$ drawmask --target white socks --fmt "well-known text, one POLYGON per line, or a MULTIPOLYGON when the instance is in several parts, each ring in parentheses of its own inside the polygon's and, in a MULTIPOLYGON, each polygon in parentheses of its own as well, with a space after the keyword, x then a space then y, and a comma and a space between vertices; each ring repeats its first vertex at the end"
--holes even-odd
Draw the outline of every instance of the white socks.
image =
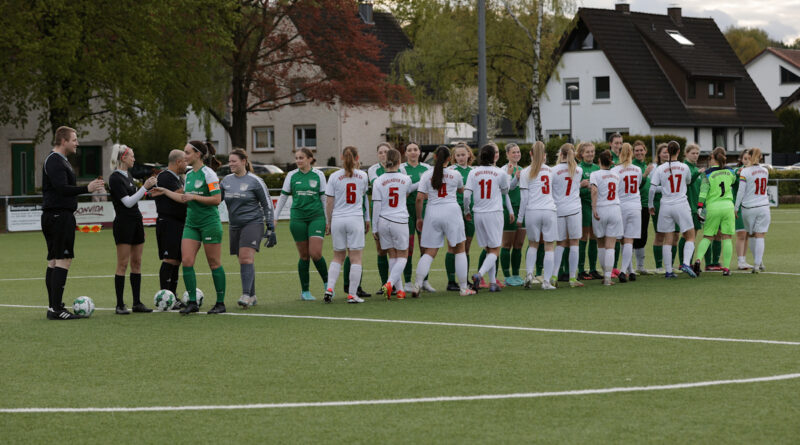
POLYGON ((362 264, 351 264, 351 267, 349 277, 349 295, 356 295, 358 288, 360 284, 362 273, 362 264))
POLYGON ((401 258, 390 259, 390 272, 389 281, 392 285, 394 289, 403 290, 403 271, 407 263, 407 257, 399 257, 401 258))
POLYGON ((684 247, 683 252, 684 264, 689 265, 691 265, 691 260, 693 256, 694 252, 695 246, 694 242, 690 241, 686 241, 684 247))
POLYGON ((549 282, 551 279, 553 270, 554 262, 554 251, 545 251, 543 265, 543 280, 549 282))
POLYGON ((495 267, 497 259, 496 255, 491 253, 487 253, 485 257, 484 262, 482 263, 478 272, 482 277, 488 273, 495 267))
POLYGON ((606 263, 606 251, 607 249, 599 247, 600 242, 598 239, 598 261, 600 265, 601 269, 604 273, 604 275, 607 267, 608 267, 606 263))
POLYGON ((536 265, 537 252, 538 248, 530 246, 529 247, 526 254, 526 270, 527 274, 533 275, 536 265))
POLYGON ((556 245, 555 249, 554 262, 554 267, 556 270, 560 269, 563 257, 563 253, 565 249, 565 247, 557 245, 556 245))
POLYGON ((416 278, 415 283, 417 287, 421 287, 425 277, 427 276, 430 270, 431 265, 433 261, 433 257, 427 254, 425 254, 420 257, 416 270, 416 278))
POLYGON ((760 267, 762 264, 765 247, 765 238, 754 238, 754 249, 752 249, 754 257, 754 267, 760 267))
POLYGON ((622 256, 621 271, 626 274, 632 272, 632 265, 633 247, 633 243, 629 244, 623 244, 622 251, 622 256))
POLYGON ((332 260, 329 266, 328 277, 327 289, 334 289, 340 273, 341 269, 341 264, 333 261, 332 260))
POLYGON ((673 273, 672 262, 672 245, 666 244, 662 246, 663 263, 666 273, 673 273))
POLYGON ((460 289, 465 290, 467 287, 467 281, 468 267, 467 256, 465 252, 455 254, 455 269, 456 277, 458 281, 460 289))
POLYGON ((571 280, 577 277, 577 271, 579 259, 579 246, 570 246, 569 259, 569 274, 571 280))
POLYGON ((604 269, 604 276, 607 280, 611 278, 613 268, 615 251, 612 247, 611 249, 605 249, 605 253, 606 259, 605 263, 606 265, 604 269))

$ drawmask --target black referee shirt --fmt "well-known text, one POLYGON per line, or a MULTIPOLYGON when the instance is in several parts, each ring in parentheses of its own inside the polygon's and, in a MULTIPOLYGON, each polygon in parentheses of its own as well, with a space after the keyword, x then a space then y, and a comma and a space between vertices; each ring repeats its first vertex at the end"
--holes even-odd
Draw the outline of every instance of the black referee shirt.
POLYGON ((115 169, 110 176, 108 181, 109 185, 110 193, 117 219, 126 220, 132 220, 141 219, 141 213, 138 207, 138 202, 128 209, 122 202, 122 197, 134 195, 138 190, 129 174, 115 169))
MULTIPOLYGON (((168 217, 177 220, 181 222, 185 222, 187 205, 185 204, 176 202, 165 195, 162 195, 154 198, 156 203, 157 211, 159 217, 168 217)), ((164 169, 157 177, 157 186, 162 187, 173 192, 182 188, 184 184, 178 175, 168 169, 164 169)))
POLYGON ((73 212, 77 210, 77 195, 88 193, 88 186, 77 186, 75 173, 66 157, 54 151, 49 154, 44 163, 43 168, 43 184, 42 188, 43 196, 43 210, 48 211, 69 211, 73 212))

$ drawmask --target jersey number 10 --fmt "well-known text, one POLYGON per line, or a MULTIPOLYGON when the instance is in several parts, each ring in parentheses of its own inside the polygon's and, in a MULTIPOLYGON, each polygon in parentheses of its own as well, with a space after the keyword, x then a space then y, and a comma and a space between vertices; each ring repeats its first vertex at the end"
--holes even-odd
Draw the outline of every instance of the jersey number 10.
POLYGON ((758 195, 764 195, 766 194, 767 182, 767 178, 756 178, 754 182, 755 184, 755 194, 758 195))

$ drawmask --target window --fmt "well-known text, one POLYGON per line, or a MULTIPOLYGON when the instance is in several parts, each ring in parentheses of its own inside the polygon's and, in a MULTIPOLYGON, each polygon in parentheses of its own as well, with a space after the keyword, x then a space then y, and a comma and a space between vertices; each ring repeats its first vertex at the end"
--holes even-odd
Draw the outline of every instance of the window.
POLYGON ((268 127, 253 127, 253 151, 274 151, 274 127, 270 126, 268 127))
POLYGON ((618 133, 623 136, 625 136, 629 135, 629 129, 627 128, 606 128, 602 130, 604 134, 604 139, 605 141, 609 141, 612 134, 617 133, 618 133))
POLYGON ((579 81, 576 79, 565 79, 565 100, 579 100, 579 81), (570 90, 571 86, 575 86, 574 90, 570 90))
POLYGON ((589 50, 594 49, 594 39, 592 33, 588 33, 584 40, 583 40, 581 45, 581 49, 589 50))
POLYGON ((724 82, 720 81, 709 81, 708 86, 708 98, 725 98, 725 86, 724 82))
POLYGON ((295 126, 295 148, 300 148, 305 147, 313 149, 316 149, 317 143, 316 126, 311 125, 309 126, 295 126))
POLYGON ((564 138, 569 136, 569 129, 564 129, 560 130, 556 129, 558 130, 547 130, 546 133, 547 139, 564 138))
POLYGON ((788 70, 783 67, 780 67, 780 76, 782 84, 787 83, 800 83, 800 76, 799 76, 788 70))
POLYGON ((67 156, 74 169, 77 177, 80 179, 93 179, 102 176, 102 147, 98 146, 85 146, 81 145, 77 148, 77 152, 73 155, 67 156))
POLYGON ((665 30, 666 33, 676 41, 680 44, 686 46, 693 46, 694 44, 689 39, 682 35, 679 31, 675 30, 665 30))
POLYGON ((292 94, 291 99, 292 102, 303 102, 307 101, 307 97, 304 92, 306 88, 305 79, 299 78, 292 78, 289 83, 290 89, 292 94))
POLYGON ((713 146, 716 147, 722 147, 727 149, 727 137, 725 128, 712 128, 712 132, 713 146))
POLYGON ((601 77, 595 77, 595 99, 610 99, 610 82, 608 76, 601 77))
POLYGON ((694 81, 689 81, 687 87, 688 85, 688 90, 687 95, 689 99, 695 99, 696 97, 696 82, 694 81))

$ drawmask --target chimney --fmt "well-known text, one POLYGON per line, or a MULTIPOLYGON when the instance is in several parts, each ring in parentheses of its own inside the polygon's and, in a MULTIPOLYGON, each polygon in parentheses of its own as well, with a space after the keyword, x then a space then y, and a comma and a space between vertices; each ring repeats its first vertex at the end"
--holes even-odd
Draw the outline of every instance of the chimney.
POLYGON ((682 26, 682 21, 681 8, 678 6, 670 6, 667 10, 669 16, 673 23, 677 26, 682 26))
POLYGON ((363 22, 367 24, 374 24, 373 17, 373 4, 370 2, 359 2, 358 7, 360 16, 363 22))
POLYGON ((630 12, 630 5, 627 3, 618 3, 615 5, 615 9, 617 12, 621 12, 624 14, 629 14, 630 12))

